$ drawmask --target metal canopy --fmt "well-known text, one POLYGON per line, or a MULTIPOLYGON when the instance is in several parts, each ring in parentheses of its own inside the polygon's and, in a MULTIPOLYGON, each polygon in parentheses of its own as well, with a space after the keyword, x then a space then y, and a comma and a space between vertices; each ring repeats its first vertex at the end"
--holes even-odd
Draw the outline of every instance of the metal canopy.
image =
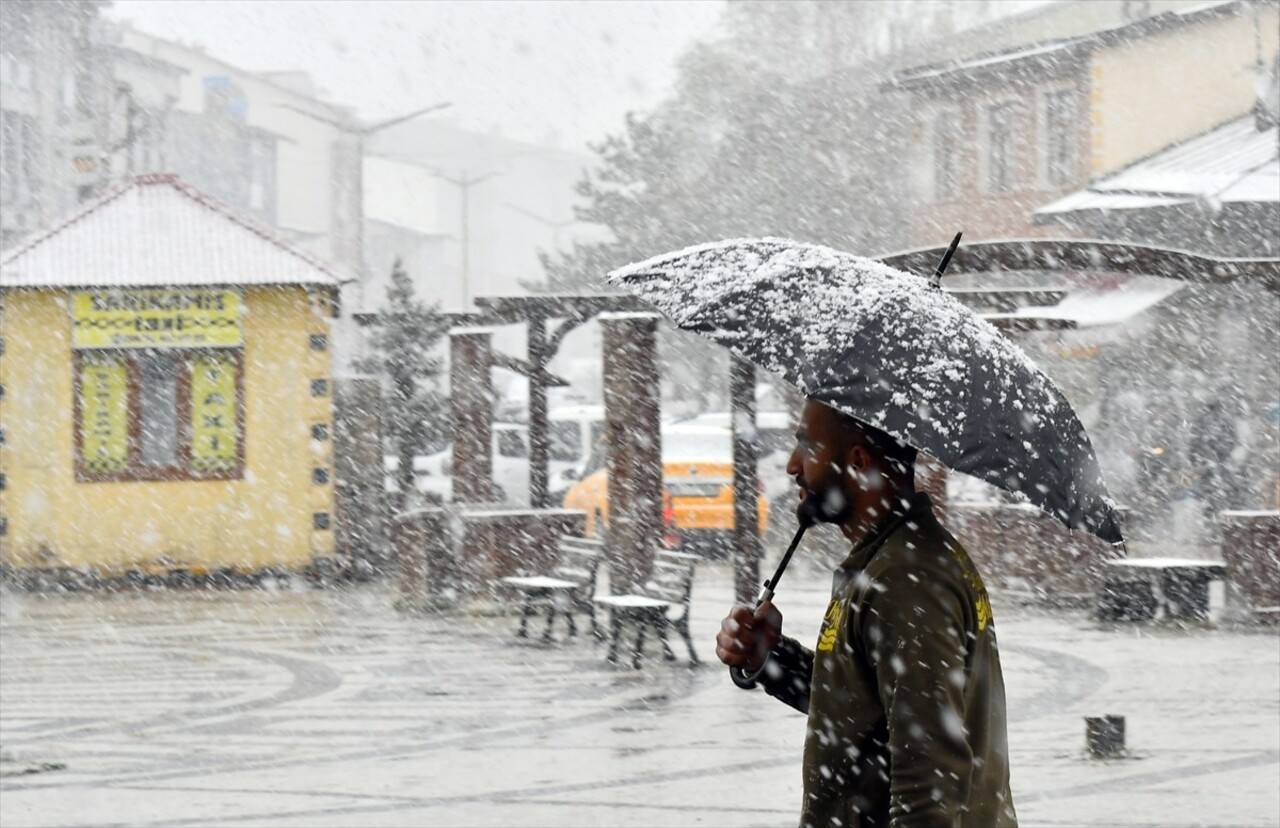
MULTIPOLYGON (((1153 276, 1200 284, 1225 284, 1241 279, 1258 283, 1274 293, 1280 293, 1280 259, 1222 259, 1179 250, 1091 240, 1052 239, 980 242, 962 246, 954 253, 947 275, 1037 271, 1089 270, 1153 276)), ((1039 330, 1067 330, 1079 327, 1075 319, 1051 315, 1052 309, 1065 298, 1065 290, 1014 287, 1010 288, 949 289, 951 293, 998 329, 1010 334, 1039 330), (1017 313, 1019 307, 1044 307, 1048 312, 1029 316, 1017 313)), ((927 273, 944 250, 943 246, 882 256, 880 261, 909 272, 927 273)))
MULTIPOLYGON (((963 245, 957 250, 947 272, 951 275, 962 273, 978 274, 1005 271, 1051 271, 1074 270, 1105 271, 1154 276, 1204 284, 1225 284, 1240 279, 1257 283, 1274 293, 1280 293, 1280 258, 1219 258, 1178 250, 1092 240, 1051 240, 984 241, 963 245)), ((946 247, 939 246, 877 257, 886 264, 908 272, 929 273, 946 247)))

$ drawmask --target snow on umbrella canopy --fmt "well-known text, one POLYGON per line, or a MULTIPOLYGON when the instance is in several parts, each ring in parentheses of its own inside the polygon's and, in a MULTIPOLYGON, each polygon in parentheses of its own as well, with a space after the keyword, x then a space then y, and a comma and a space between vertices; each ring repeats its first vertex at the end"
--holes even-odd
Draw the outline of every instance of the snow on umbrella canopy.
POLYGON ((609 274, 608 280, 652 304, 682 329, 698 333, 797 387, 801 392, 931 454, 953 468, 1023 496, 1071 528, 1089 532, 1112 544, 1123 539, 1088 435, 1065 397, 1025 354, 992 326, 924 278, 899 271, 879 262, 821 246, 768 238, 735 240, 696 246, 623 267, 609 274))

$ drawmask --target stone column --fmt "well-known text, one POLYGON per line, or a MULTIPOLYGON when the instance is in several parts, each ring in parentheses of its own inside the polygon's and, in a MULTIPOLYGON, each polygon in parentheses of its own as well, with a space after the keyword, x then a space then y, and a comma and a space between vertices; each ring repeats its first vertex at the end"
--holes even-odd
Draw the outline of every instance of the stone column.
POLYGON ((632 591, 647 577, 662 532, 662 472, 660 420, 660 390, 656 357, 657 314, 641 313, 612 313, 599 316, 603 337, 603 373, 609 514, 605 556, 609 566, 611 590, 616 594, 632 591))
POLYGON ((552 506, 548 502, 548 456, 549 452, 546 365, 551 355, 547 354, 546 329, 546 319, 532 315, 527 322, 527 357, 533 373, 528 378, 529 491, 531 508, 544 509, 552 506))
POLYGON ((485 328, 459 328, 450 329, 451 366, 452 456, 452 501, 458 505, 493 503, 492 454, 493 391, 492 384, 492 330, 485 328))
POLYGON ((758 440, 756 427, 755 382, 755 370, 752 364, 736 356, 730 360, 730 407, 733 432, 733 447, 734 527, 733 550, 735 596, 739 602, 750 604, 760 584, 761 539, 759 534, 758 489, 758 440))
POLYGON ((383 398, 378 378, 344 378, 335 383, 334 423, 310 423, 312 442, 322 444, 327 439, 333 439, 335 486, 335 528, 339 549, 354 563, 365 563, 375 571, 383 571, 385 562, 387 507, 384 484, 383 398))
POLYGON ((398 514, 393 523, 393 532, 400 596, 396 606, 407 609, 428 609, 443 605, 456 590, 457 574, 454 563, 449 521, 445 512, 440 509, 419 509, 398 514))

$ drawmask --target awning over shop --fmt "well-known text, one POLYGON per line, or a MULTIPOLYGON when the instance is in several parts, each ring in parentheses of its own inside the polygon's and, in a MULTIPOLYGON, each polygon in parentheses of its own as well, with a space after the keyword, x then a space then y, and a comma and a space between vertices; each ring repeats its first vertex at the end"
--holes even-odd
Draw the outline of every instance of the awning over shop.
POLYGON ((1024 320, 1028 323, 1055 321, 1066 323, 1056 326, 1027 324, 1028 328, 1060 327, 1067 328, 1084 328, 1118 324, 1127 321, 1157 304, 1185 287, 1185 283, 1156 277, 1134 276, 1117 285, 1104 289, 1085 287, 1063 287, 1065 294, 1059 303, 1046 306, 1025 306, 1001 315, 1009 321, 1024 320))

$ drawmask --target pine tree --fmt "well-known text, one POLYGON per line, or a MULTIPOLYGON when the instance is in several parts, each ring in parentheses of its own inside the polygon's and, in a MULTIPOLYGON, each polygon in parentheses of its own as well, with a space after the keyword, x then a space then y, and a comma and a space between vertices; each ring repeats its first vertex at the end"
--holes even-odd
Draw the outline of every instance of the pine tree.
POLYGON ((371 340, 376 356, 357 362, 358 370, 381 376, 384 382, 387 437, 394 443, 398 464, 399 508, 406 508, 414 484, 412 459, 431 439, 444 433, 448 427, 448 412, 445 396, 438 390, 443 364, 436 351, 451 322, 434 305, 429 306, 417 298, 412 280, 398 258, 393 267, 384 305, 379 311, 371 340))

